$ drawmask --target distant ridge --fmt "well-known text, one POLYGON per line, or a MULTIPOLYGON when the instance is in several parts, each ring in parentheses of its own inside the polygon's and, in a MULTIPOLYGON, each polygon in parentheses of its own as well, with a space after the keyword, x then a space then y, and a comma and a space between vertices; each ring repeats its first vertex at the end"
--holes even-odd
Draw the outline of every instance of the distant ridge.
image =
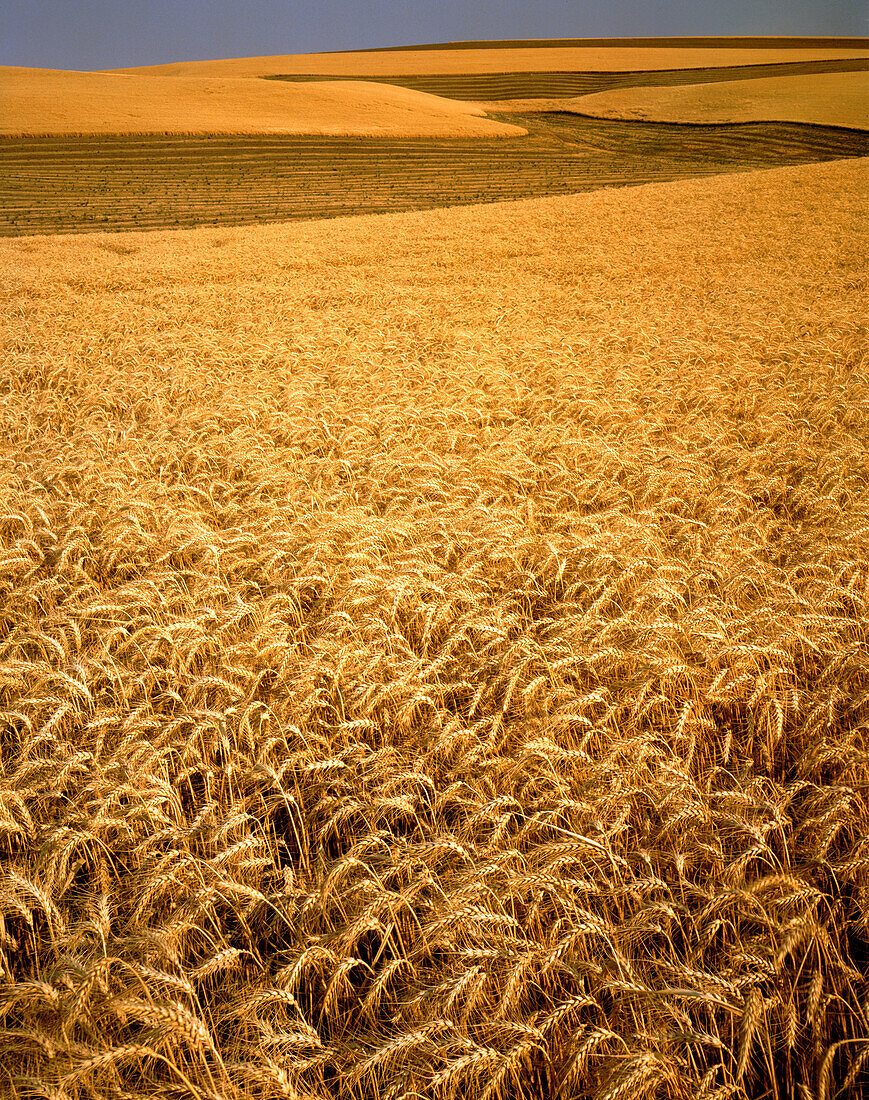
POLYGON ((695 39, 589 39, 582 45, 571 44, 583 39, 545 40, 525 46, 494 41, 479 43, 468 41, 450 45, 424 44, 408 48, 392 46, 368 50, 310 54, 279 54, 255 57, 208 59, 108 70, 129 75, 180 75, 257 77, 302 74, 321 76, 325 74, 375 80, 385 77, 466 73, 559 71, 592 72, 704 69, 772 63, 841 60, 854 57, 869 58, 869 38, 859 40, 860 46, 845 46, 840 39, 835 47, 806 45, 811 39, 794 38, 794 46, 763 47, 766 38, 720 39, 703 38, 699 49, 687 44, 695 39), (660 47, 647 45, 654 41, 671 43, 660 47), (724 45, 729 41, 737 41, 737 46, 724 45))
POLYGON ((671 47, 732 49, 749 48, 765 49, 784 48, 800 49, 839 48, 869 49, 869 37, 837 37, 831 36, 803 37, 774 36, 758 37, 751 36, 723 37, 696 37, 626 38, 584 38, 497 40, 477 40, 368 48, 326 52, 333 53, 366 53, 471 49, 606 47, 634 47, 667 48, 671 47))
MULTIPOLYGON (((674 86, 739 81, 800 75, 805 76, 834 73, 869 72, 869 57, 843 60, 765 63, 749 65, 646 71, 570 71, 429 74, 415 75, 379 75, 376 82, 396 85, 452 99, 472 102, 579 96, 626 88, 674 86)), ((277 74, 265 74, 263 79, 292 82, 358 80, 356 75, 277 74)))

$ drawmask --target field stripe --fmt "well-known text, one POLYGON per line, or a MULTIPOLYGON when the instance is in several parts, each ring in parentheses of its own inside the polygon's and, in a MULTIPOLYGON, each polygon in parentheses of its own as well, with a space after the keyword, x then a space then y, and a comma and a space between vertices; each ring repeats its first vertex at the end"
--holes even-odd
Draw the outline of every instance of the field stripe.
POLYGON ((485 141, 306 137, 142 137, 10 139, 0 142, 0 235, 162 228, 203 224, 230 224, 418 209, 569 193, 824 160, 869 155, 869 133, 777 122, 702 127, 592 118, 557 112, 527 117, 510 116, 529 128, 529 137, 485 141))
MULTIPOLYGON (((664 87, 770 77, 865 71, 869 70, 869 58, 820 61, 771 63, 740 66, 625 72, 522 72, 377 76, 375 81, 455 99, 482 101, 573 96, 632 87, 664 87)), ((264 76, 263 79, 293 82, 359 80, 360 76, 281 74, 264 76)))
POLYGON ((725 49, 842 49, 849 48, 866 49, 866 37, 853 37, 845 38, 825 36, 791 37, 786 36, 728 37, 699 36, 701 37, 587 38, 493 40, 479 40, 370 48, 333 52, 338 53, 377 53, 495 49, 560 48, 570 47, 583 48, 601 47, 711 49, 718 51, 725 49))

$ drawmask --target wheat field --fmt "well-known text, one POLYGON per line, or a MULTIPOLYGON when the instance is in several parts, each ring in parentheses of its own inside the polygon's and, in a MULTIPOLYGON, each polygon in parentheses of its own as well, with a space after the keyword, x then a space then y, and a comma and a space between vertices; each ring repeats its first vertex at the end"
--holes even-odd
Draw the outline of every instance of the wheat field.
MULTIPOLYGON (((771 64, 710 65, 702 68, 654 69, 627 71, 607 71, 559 70, 533 71, 380 75, 377 81, 480 105, 487 110, 523 110, 515 104, 530 103, 529 109, 558 110, 565 99, 624 89, 675 88, 687 85, 733 83, 733 99, 738 95, 738 82, 833 73, 865 74, 869 66, 869 58, 841 58, 824 60, 779 62, 771 64)), ((354 80, 352 76, 338 76, 285 73, 267 75, 263 79, 293 82, 354 80)))
POLYGON ((127 75, 0 66, 0 136, 185 134, 190 135, 289 134, 456 138, 487 138, 525 134, 522 128, 486 119, 481 108, 415 90, 365 81, 282 83, 236 78, 127 75))
MULTIPOLYGON (((677 87, 627 88, 587 95, 568 101, 572 109, 598 117, 646 119, 665 122, 716 123, 745 122, 775 119, 809 124, 869 129, 869 74, 865 70, 844 73, 820 72, 803 75, 770 76, 758 79, 691 84, 677 87)), ((503 111, 505 104, 497 104, 503 111)))
POLYGON ((76 1100, 171 1098, 519 1100, 857 1100, 868 1082, 869 1014, 869 388, 865 336, 867 162, 854 160, 504 204, 288 225, 0 240, 3 369, 0 378, 0 1096, 76 1100))
POLYGON ((811 44, 788 44, 788 40, 742 40, 712 40, 705 46, 680 43, 678 39, 664 40, 652 45, 616 40, 620 44, 566 45, 561 40, 469 48, 473 44, 450 44, 394 50, 376 50, 204 60, 111 70, 120 73, 169 76, 224 77, 260 77, 272 75, 330 75, 369 79, 399 75, 493 74, 567 72, 600 73, 650 72, 657 70, 696 69, 869 59, 867 40, 819 40, 811 44))

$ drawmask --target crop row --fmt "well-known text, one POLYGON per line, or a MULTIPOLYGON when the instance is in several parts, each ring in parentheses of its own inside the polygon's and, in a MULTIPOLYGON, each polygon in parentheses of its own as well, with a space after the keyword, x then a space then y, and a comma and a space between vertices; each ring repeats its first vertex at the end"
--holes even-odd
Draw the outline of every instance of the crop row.
MULTIPOLYGON (((686 69, 616 72, 581 72, 571 71, 440 74, 413 74, 376 77, 377 81, 451 98, 470 100, 500 100, 576 96, 629 87, 672 86, 782 76, 807 75, 821 73, 863 71, 869 68, 869 59, 837 59, 828 61, 794 62, 686 69)), ((294 82, 348 80, 359 80, 358 76, 279 74, 264 78, 294 82)))
POLYGON ((41 138, 8 140, 1 145, 0 235, 248 222, 417 209, 558 194, 869 154, 869 134, 784 123, 694 127, 594 119, 563 112, 523 118, 529 137, 488 141, 306 137, 177 137, 41 138))

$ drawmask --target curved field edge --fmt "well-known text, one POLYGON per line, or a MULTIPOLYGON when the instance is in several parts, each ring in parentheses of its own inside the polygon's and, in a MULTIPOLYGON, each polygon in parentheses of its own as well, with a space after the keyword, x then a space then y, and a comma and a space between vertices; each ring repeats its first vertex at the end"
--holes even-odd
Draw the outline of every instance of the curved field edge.
POLYGON ((693 84, 677 87, 634 89, 625 88, 581 96, 571 105, 581 113, 597 117, 629 118, 660 122, 719 124, 777 119, 813 124, 832 125, 864 130, 869 129, 869 72, 814 73, 807 75, 774 76, 713 84, 693 84))
POLYGON ((455 138, 517 136, 525 131, 486 119, 481 109, 410 89, 364 81, 326 82, 287 85, 248 79, 174 78, 47 70, 0 66, 0 98, 4 102, 0 130, 3 138, 26 135, 207 134, 293 134, 455 138))
POLYGON ((862 1096, 867 1054, 869 703, 869 409, 862 301, 866 163, 845 162, 524 203, 292 226, 1 242, 5 323, 0 398, 0 591, 2 1085, 8 1096, 434 1097, 759 1098, 778 1088, 824 1100, 862 1096))
POLYGON ((0 233, 12 235, 284 220, 427 208, 564 193, 867 154, 867 135, 831 128, 758 124, 723 127, 699 127, 589 119, 564 111, 545 114, 495 116, 521 123, 528 135, 518 139, 499 137, 493 141, 364 139, 257 136, 222 138, 33 139, 0 141, 2 210, 0 233))
POLYGON ((542 47, 413 50, 354 52, 339 54, 277 55, 258 57, 208 60, 115 70, 120 73, 178 76, 262 76, 279 73, 351 75, 369 79, 398 74, 492 73, 524 71, 626 71, 668 69, 709 68, 711 60, 720 66, 746 65, 781 62, 800 62, 869 57, 869 40, 862 47, 782 48, 724 47, 712 53, 708 47, 651 47, 642 45, 577 47, 554 44, 542 47))
MULTIPOLYGON (((472 100, 502 100, 588 94, 622 88, 643 88, 757 79, 761 77, 826 73, 862 72, 869 69, 869 58, 847 58, 815 61, 795 61, 696 68, 595 72, 577 70, 524 72, 516 71, 467 73, 463 72, 426 74, 382 75, 378 81, 455 99, 472 100)), ((334 76, 312 73, 269 73, 262 79, 292 82, 354 80, 354 76, 334 76)))
POLYGON ((658 47, 701 48, 717 50, 736 48, 767 49, 821 49, 828 48, 845 49, 850 48, 869 49, 869 41, 866 37, 794 36, 702 36, 696 37, 680 36, 674 37, 549 39, 479 40, 371 48, 364 51, 344 51, 349 52, 393 52, 471 49, 487 48, 492 49, 539 47, 628 47, 653 48, 658 47))

